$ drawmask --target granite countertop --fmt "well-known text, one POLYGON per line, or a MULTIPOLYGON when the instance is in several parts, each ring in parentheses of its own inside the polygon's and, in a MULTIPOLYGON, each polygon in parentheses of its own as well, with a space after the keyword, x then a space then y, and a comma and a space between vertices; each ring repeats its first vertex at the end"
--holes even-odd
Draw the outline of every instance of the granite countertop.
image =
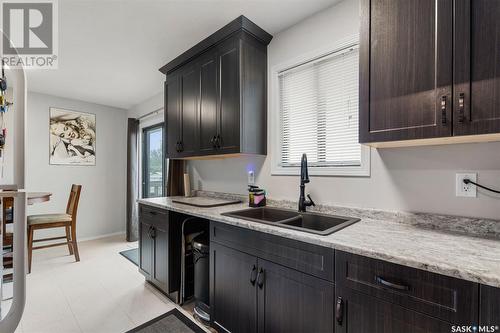
MULTIPOLYGON (((322 236, 271 225, 221 215, 221 213, 248 208, 247 204, 243 203, 211 208, 200 208, 172 202, 175 197, 162 198, 138 199, 139 203, 171 210, 233 225, 344 251, 407 266, 497 287, 500 287, 500 240, 484 238, 437 229, 423 228, 419 223, 404 223, 394 220, 399 215, 392 215, 392 219, 386 218, 384 214, 370 212, 363 214, 358 210, 352 210, 351 216, 345 208, 332 212, 341 215, 360 217, 361 221, 328 236, 322 236)), ((467 218, 453 218, 454 222, 463 224, 467 218)), ((400 220, 415 220, 415 215, 410 219, 402 214, 400 220)), ((423 216, 426 220, 427 226, 432 218, 428 214, 423 216)), ((272 204, 283 207, 287 205, 272 204)))

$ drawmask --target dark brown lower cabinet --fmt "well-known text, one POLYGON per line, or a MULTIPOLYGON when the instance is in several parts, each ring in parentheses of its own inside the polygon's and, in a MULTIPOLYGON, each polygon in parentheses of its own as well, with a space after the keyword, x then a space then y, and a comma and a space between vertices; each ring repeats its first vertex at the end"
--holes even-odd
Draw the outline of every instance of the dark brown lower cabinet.
POLYGON ((162 290, 167 291, 169 282, 168 279, 169 278, 168 273, 169 273, 168 266, 169 260, 168 255, 169 251, 168 246, 168 230, 167 225, 155 226, 152 231, 152 235, 154 243, 153 260, 153 268, 151 276, 151 280, 156 286, 162 290))
POLYGON ((264 260, 258 259, 258 276, 257 280, 258 300, 258 332, 303 332, 330 333, 334 332, 333 310, 334 285, 330 282, 264 260))
POLYGON ((335 333, 443 333, 447 333, 451 332, 451 324, 441 320, 402 307, 350 289, 346 288, 335 291, 337 294, 336 304, 335 327, 335 333))
POLYGON ((167 292, 169 283, 169 271, 168 266, 169 260, 168 255, 169 251, 168 230, 168 221, 164 221, 163 225, 142 217, 140 220, 139 225, 139 271, 151 282, 161 290, 167 292))
POLYGON ((229 332, 323 332, 333 333, 334 328, 333 321, 334 287, 333 283, 303 273, 212 242, 211 247, 211 284, 211 307, 214 327, 220 331, 229 332))
POLYGON ((153 240, 150 235, 151 229, 152 228, 151 224, 144 221, 140 221, 139 226, 139 240, 138 238, 139 246, 139 270, 146 278, 150 279, 152 274, 153 248, 153 240))
POLYGON ((150 282, 170 297, 173 298, 171 294, 179 290, 179 275, 180 245, 180 224, 175 217, 169 216, 169 211, 142 205, 139 206, 139 270, 146 278, 146 280, 150 282))
POLYGON ((257 292, 255 286, 255 282, 251 282, 252 274, 256 279, 257 271, 257 258, 238 251, 213 243, 210 244, 211 258, 211 308, 214 327, 221 332, 227 331, 232 332, 257 332, 257 292))
POLYGON ((488 286, 481 285, 480 294, 480 325, 487 326, 500 327, 500 288, 496 288, 488 286))

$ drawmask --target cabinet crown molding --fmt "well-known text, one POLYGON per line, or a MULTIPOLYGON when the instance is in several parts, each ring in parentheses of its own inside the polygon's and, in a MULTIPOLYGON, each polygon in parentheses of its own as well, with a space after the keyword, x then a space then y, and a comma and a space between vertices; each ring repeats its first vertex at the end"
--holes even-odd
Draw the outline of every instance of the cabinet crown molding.
POLYGON ((262 44, 266 46, 270 43, 272 36, 246 17, 241 15, 208 37, 203 40, 180 55, 160 68, 159 71, 166 75, 189 61, 193 58, 232 35, 241 32, 249 34, 262 44))

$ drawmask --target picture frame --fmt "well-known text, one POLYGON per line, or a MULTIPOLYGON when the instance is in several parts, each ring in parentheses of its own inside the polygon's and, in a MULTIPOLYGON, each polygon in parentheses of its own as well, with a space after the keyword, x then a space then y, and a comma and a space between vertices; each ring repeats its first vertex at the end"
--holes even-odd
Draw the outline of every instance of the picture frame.
POLYGON ((78 111, 54 107, 49 107, 49 165, 56 165, 91 166, 96 166, 96 115, 92 113, 78 111))

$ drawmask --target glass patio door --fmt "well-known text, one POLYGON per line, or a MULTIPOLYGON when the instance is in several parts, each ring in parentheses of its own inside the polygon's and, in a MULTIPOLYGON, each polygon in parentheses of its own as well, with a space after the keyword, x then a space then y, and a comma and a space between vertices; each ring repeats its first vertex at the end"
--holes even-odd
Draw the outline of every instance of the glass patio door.
POLYGON ((163 123, 149 127, 143 129, 143 143, 142 148, 143 152, 142 163, 142 197, 145 198, 159 197, 164 196, 164 169, 163 142, 164 135, 163 134, 163 123))

